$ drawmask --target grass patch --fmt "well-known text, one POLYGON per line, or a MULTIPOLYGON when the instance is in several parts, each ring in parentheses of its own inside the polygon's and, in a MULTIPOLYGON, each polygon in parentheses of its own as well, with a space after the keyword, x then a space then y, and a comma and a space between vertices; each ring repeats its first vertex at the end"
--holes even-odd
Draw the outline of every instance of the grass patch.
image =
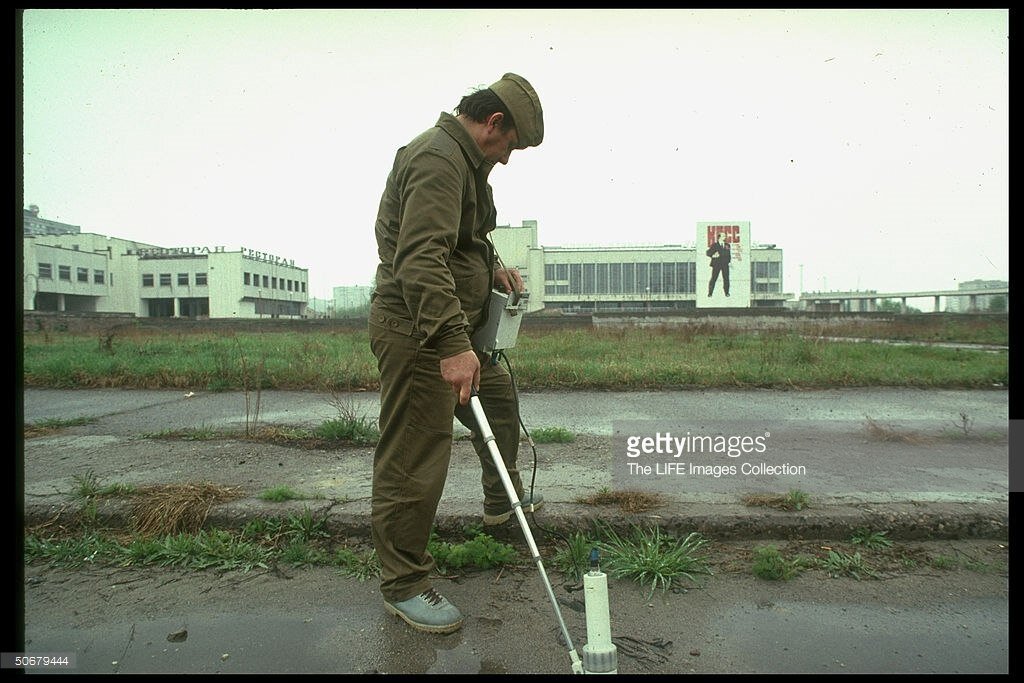
POLYGON ((851 538, 851 544, 858 545, 871 549, 882 549, 891 547, 894 543, 886 537, 887 532, 871 531, 865 528, 856 529, 851 538))
POLYGON ((76 568, 92 564, 107 564, 121 566, 166 566, 199 569, 237 570, 248 571, 257 567, 266 568, 271 560, 271 553, 265 548, 240 540, 224 530, 205 530, 194 533, 184 533, 153 538, 137 537, 125 542, 91 533, 83 536, 61 539, 47 539, 32 535, 25 538, 25 561, 44 561, 55 567, 76 568))
POLYGON ((784 494, 747 494, 741 497, 741 502, 748 507, 768 507, 790 511, 799 511, 810 507, 810 495, 797 489, 784 494))
POLYGON ((313 435, 326 441, 337 442, 348 442, 363 445, 371 445, 376 444, 380 437, 380 433, 375 421, 364 417, 356 418, 342 418, 329 420, 318 426, 313 435))
POLYGON ((78 417, 66 419, 56 418, 46 419, 30 423, 24 424, 23 434, 24 438, 33 438, 55 433, 67 427, 76 426, 80 426, 97 423, 98 418, 92 417, 78 417))
MULTIPOLYGON (((1008 385, 1008 353, 973 350, 831 341, 823 335, 836 333, 821 328, 818 338, 809 338, 796 322, 783 330, 768 332, 727 328, 711 323, 659 327, 523 330, 514 349, 519 389, 596 389, 641 390, 693 387, 771 387, 894 386, 987 388, 1008 385)), ((365 330, 311 330, 307 332, 277 331, 215 333, 133 330, 118 333, 117 343, 99 349, 92 335, 50 331, 45 334, 27 331, 23 339, 23 378, 25 387, 80 388, 207 388, 218 391, 265 390, 347 391, 378 388, 378 373, 365 330)), ((897 332, 881 326, 872 333, 889 338, 908 336, 934 341, 972 336, 980 340, 985 334, 917 329, 897 332)), ((1006 316, 982 322, 994 331, 993 337, 1006 339, 1006 316)), ((940 315, 927 324, 954 326, 940 315)))
POLYGON ((642 513, 665 504, 664 496, 641 491, 626 490, 622 491, 613 491, 603 486, 598 492, 589 496, 575 498, 575 502, 588 505, 607 506, 616 505, 623 513, 642 513))
POLYGON ((605 539, 596 543, 601 554, 600 563, 610 577, 629 579, 649 588, 648 600, 658 588, 666 591, 674 587, 681 587, 687 582, 699 585, 696 576, 713 574, 703 553, 708 542, 699 533, 692 533, 681 539, 663 535, 657 525, 647 530, 634 526, 627 536, 619 536, 610 526, 604 525, 599 533, 605 539))
POLYGON ((143 438, 156 439, 196 441, 205 441, 219 439, 228 437, 231 435, 206 426, 199 426, 201 427, 163 430, 159 432, 142 434, 143 438))
POLYGON ((580 581, 589 568, 589 559, 591 551, 595 546, 597 542, 584 533, 577 531, 570 535, 566 540, 566 547, 557 551, 552 560, 553 566, 561 572, 571 581, 576 582, 580 581))
POLYGON ((798 575, 809 566, 813 566, 813 562, 803 557, 785 558, 775 545, 756 547, 753 553, 753 565, 752 570, 755 576, 767 580, 775 581, 780 580, 788 580, 798 575))
POLYGON ((379 577, 381 572, 381 564, 375 550, 371 549, 367 551, 359 552, 346 548, 340 548, 335 553, 331 562, 338 567, 341 574, 345 576, 355 578, 361 581, 379 577))
POLYGON ((172 440, 203 441, 222 439, 235 439, 310 449, 329 449, 349 444, 362 445, 374 445, 380 437, 375 421, 360 417, 357 421, 329 420, 311 430, 304 427, 285 425, 267 425, 251 427, 248 431, 234 430, 219 430, 205 427, 176 429, 143 434, 143 438, 172 440))
POLYGON ((282 502, 294 500, 304 499, 308 497, 286 486, 281 485, 267 489, 259 493, 259 498, 266 501, 277 502, 282 502))
POLYGON ((433 532, 428 543, 428 549, 441 571, 472 568, 485 569, 511 563, 517 559, 518 553, 513 546, 500 542, 484 532, 477 532, 465 542, 457 543, 441 541, 433 532))
POLYGON ((858 580, 862 578, 877 578, 876 574, 868 565, 859 552, 855 552, 851 555, 842 551, 830 549, 826 558, 818 560, 818 564, 833 578, 848 576, 858 580))
POLYGON ((535 443, 543 444, 548 443, 572 443, 575 439, 575 434, 569 430, 561 427, 546 427, 534 429, 531 433, 531 437, 535 443))
POLYGON ((935 569, 948 570, 964 570, 982 573, 997 573, 1006 571, 1006 564, 985 562, 965 554, 961 551, 956 551, 955 555, 934 554, 928 557, 926 561, 927 565, 935 569))
POLYGON ((271 517, 253 519, 246 523, 241 530, 240 534, 242 538, 277 547, 283 547, 299 543, 311 543, 321 541, 329 537, 326 527, 326 518, 316 519, 307 508, 299 515, 290 515, 284 518, 271 517))

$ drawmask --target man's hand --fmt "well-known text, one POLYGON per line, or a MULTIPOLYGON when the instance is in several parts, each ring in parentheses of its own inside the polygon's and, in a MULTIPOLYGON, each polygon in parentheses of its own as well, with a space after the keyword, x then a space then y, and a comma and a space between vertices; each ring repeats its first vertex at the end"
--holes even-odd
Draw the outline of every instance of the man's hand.
POLYGON ((510 294, 514 290, 518 293, 522 293, 525 288, 525 284, 518 270, 514 268, 507 269, 503 268, 499 268, 494 271, 494 283, 495 288, 500 288, 510 294))
POLYGON ((480 363, 476 353, 471 350, 440 360, 440 368, 442 377, 459 395, 459 405, 466 405, 469 401, 472 390, 479 388, 480 378, 480 363))

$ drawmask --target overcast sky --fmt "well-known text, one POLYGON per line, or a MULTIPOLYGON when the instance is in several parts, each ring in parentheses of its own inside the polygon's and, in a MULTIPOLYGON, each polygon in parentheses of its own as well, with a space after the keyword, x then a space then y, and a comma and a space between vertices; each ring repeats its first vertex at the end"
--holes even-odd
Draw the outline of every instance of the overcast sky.
POLYGON ((336 285, 370 284, 377 263, 372 224, 395 150, 453 108, 462 96, 512 70, 529 79, 539 93, 545 113, 545 141, 491 172, 500 225, 537 219, 541 245, 693 243, 697 220, 750 221, 752 240, 784 249, 784 291, 805 290, 955 288, 960 280, 1008 278, 1008 10, 27 10, 23 15, 24 204, 38 204, 41 216, 94 232, 165 246, 247 247, 291 259, 309 270, 310 295, 325 298, 336 285))

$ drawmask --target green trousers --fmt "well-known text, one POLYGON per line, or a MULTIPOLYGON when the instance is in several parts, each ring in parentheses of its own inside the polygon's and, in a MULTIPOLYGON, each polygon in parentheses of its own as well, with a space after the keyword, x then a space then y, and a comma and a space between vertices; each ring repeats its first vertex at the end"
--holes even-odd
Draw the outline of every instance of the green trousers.
MULTIPOLYGON (((454 417, 473 432, 473 444, 481 463, 484 511, 496 514, 509 508, 509 500, 493 460, 481 437, 470 405, 458 406, 458 396, 440 375, 440 359, 435 351, 421 347, 418 339, 373 322, 369 327, 371 348, 377 359, 381 385, 380 438, 374 453, 372 499, 372 539, 382 566, 381 593, 390 602, 406 600, 431 587, 429 577, 436 564, 426 548, 448 471, 452 445, 454 417)), ((486 364, 481 369, 479 398, 516 492, 522 498, 523 488, 517 465, 520 429, 517 397, 508 372, 502 366, 486 364)))

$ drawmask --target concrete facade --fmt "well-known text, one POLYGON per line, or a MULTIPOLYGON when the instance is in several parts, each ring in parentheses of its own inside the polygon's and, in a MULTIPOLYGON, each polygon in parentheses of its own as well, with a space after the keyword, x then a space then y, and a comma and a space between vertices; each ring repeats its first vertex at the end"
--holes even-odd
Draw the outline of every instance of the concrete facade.
MULTIPOLYGON (((683 309, 696 307, 697 298, 697 263, 706 260, 702 249, 699 254, 694 245, 647 245, 556 247, 540 246, 536 221, 524 220, 521 226, 499 226, 492 234, 492 241, 505 266, 518 268, 526 281, 530 297, 529 311, 551 308, 567 311, 683 309)), ((793 295, 782 292, 783 252, 774 245, 755 245, 750 251, 750 307, 781 307, 793 295)))
POLYGON ((308 298, 308 270, 294 266, 292 261, 246 248, 228 252, 222 247, 189 247, 169 248, 91 233, 67 233, 50 235, 26 235, 23 239, 23 310, 125 313, 139 317, 238 318, 284 317, 305 318, 308 298))

